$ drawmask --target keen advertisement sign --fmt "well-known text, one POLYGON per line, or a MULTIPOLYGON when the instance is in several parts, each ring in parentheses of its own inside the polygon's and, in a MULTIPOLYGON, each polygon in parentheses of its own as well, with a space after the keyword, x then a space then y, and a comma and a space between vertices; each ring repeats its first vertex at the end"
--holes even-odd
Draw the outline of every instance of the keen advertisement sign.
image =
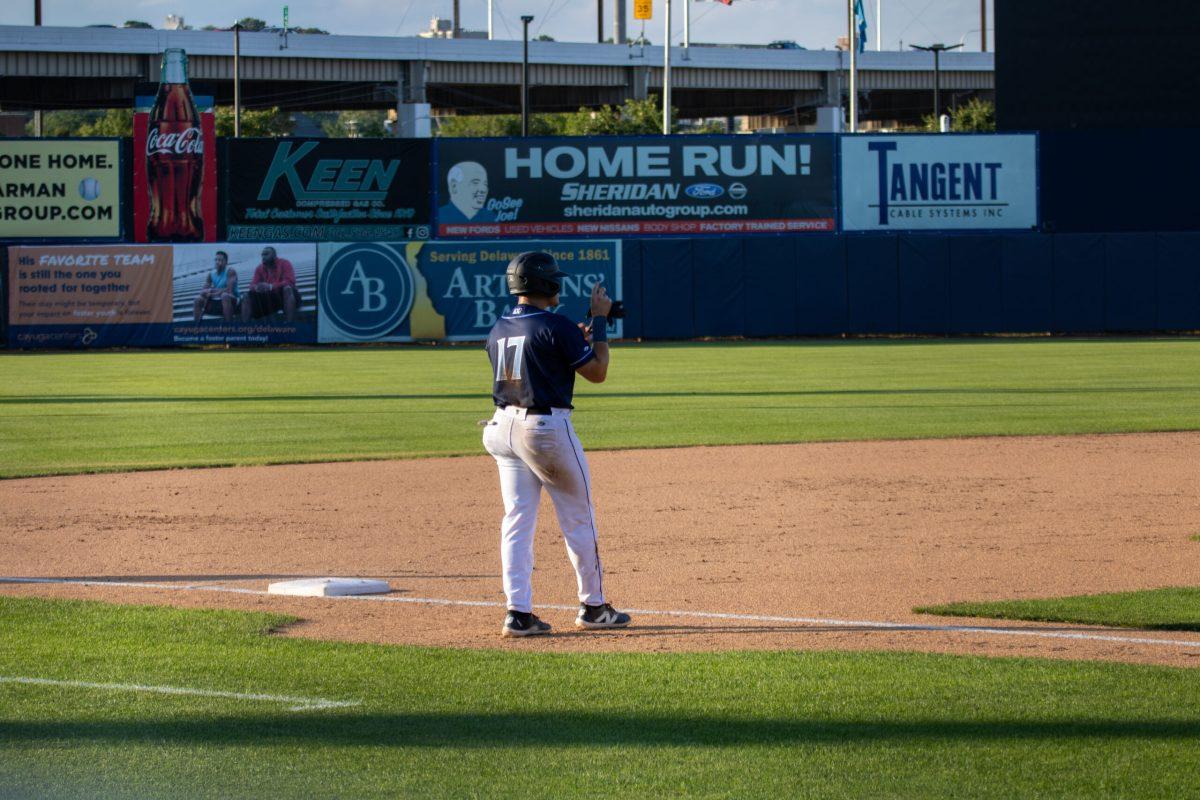
MULTIPOLYGON (((510 259, 524 250, 544 250, 553 254, 566 275, 562 281, 561 304, 556 311, 582 322, 588 310, 592 285, 603 280, 613 297, 621 298, 620 243, 613 241, 566 241, 538 241, 320 244, 318 248, 318 340, 323 343, 377 341, 401 342, 425 339, 459 341, 484 340, 500 315, 513 306, 515 299, 506 292, 505 271, 510 259)), ((620 320, 610 333, 615 338, 623 333, 620 320)))
POLYGON ((477 140, 444 139, 437 142, 436 224, 440 237, 506 237, 511 236, 788 233, 835 230, 834 137, 827 135, 731 136, 689 135, 673 137, 540 138, 477 140))
POLYGON ((118 238, 121 233, 120 219, 121 173, 119 140, 76 140, 14 139, 0 141, 0 239, 43 238, 118 238))
POLYGON ((848 231, 889 230, 1028 230, 1038 228, 1038 168, 1036 135, 936 134, 931 135, 841 136, 842 229, 848 231))
POLYGON ((394 241, 427 239, 430 235, 430 177, 431 143, 424 139, 236 139, 229 142, 229 180, 227 208, 227 232, 229 241, 394 241))

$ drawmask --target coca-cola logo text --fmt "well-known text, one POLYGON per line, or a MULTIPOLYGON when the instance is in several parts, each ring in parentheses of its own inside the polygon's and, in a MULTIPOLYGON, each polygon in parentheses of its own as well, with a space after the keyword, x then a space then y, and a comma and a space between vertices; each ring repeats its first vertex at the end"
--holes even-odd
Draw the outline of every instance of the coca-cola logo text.
POLYGON ((203 152, 203 142, 200 129, 196 126, 180 131, 163 132, 157 129, 151 128, 148 132, 146 147, 146 155, 163 154, 199 154, 203 152))

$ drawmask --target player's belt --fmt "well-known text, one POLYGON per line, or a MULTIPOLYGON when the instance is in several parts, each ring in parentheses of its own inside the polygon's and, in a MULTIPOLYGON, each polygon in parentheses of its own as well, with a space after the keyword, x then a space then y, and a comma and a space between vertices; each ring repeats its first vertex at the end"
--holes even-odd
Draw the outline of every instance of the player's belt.
MULTIPOLYGON (((549 407, 529 407, 525 410, 527 415, 553 415, 553 409, 549 407)), ((512 405, 501 406, 502 409, 513 408, 522 408, 512 405)))

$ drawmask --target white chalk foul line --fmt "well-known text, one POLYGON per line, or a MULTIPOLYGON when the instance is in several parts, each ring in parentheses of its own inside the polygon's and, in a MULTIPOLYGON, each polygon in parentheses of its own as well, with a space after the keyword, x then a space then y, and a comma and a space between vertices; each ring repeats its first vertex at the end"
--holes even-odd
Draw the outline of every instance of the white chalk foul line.
MULTIPOLYGON (((1006 636, 1021 636, 1037 638, 1094 641, 1123 644, 1179 647, 1200 649, 1200 640, 1184 640, 1130 636, 1098 632, 1052 631, 1040 629, 897 622, 696 611, 625 608, 629 614, 686 618, 866 629, 1006 636)), ((281 597, 262 590, 212 585, 189 585, 143 582, 21 577, 0 577, 0 583, 19 584, 42 584, 121 587, 181 591, 196 591, 281 597)), ((408 597, 374 595, 350 595, 315 599, 471 607, 504 608, 504 603, 438 598, 408 597)), ((538 609, 577 611, 579 606, 569 605, 539 604, 538 609)))
POLYGON ((192 696, 251 701, 269 702, 286 704, 291 711, 303 711, 351 707, 359 705, 359 701, 338 701, 319 698, 306 698, 256 693, 245 693, 184 687, 107 683, 14 676, 0 676, 0 684, 17 684, 145 693, 192 696))

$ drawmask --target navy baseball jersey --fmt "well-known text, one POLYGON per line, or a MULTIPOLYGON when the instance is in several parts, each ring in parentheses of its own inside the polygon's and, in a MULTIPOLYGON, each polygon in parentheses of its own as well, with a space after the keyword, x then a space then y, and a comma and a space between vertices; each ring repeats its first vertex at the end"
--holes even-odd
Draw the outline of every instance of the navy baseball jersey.
POLYGON ((518 305, 498 320, 490 332, 486 346, 494 375, 493 396, 495 404, 502 407, 511 405, 526 408, 571 408, 576 369, 596 356, 577 325, 566 317, 528 305, 518 305))

